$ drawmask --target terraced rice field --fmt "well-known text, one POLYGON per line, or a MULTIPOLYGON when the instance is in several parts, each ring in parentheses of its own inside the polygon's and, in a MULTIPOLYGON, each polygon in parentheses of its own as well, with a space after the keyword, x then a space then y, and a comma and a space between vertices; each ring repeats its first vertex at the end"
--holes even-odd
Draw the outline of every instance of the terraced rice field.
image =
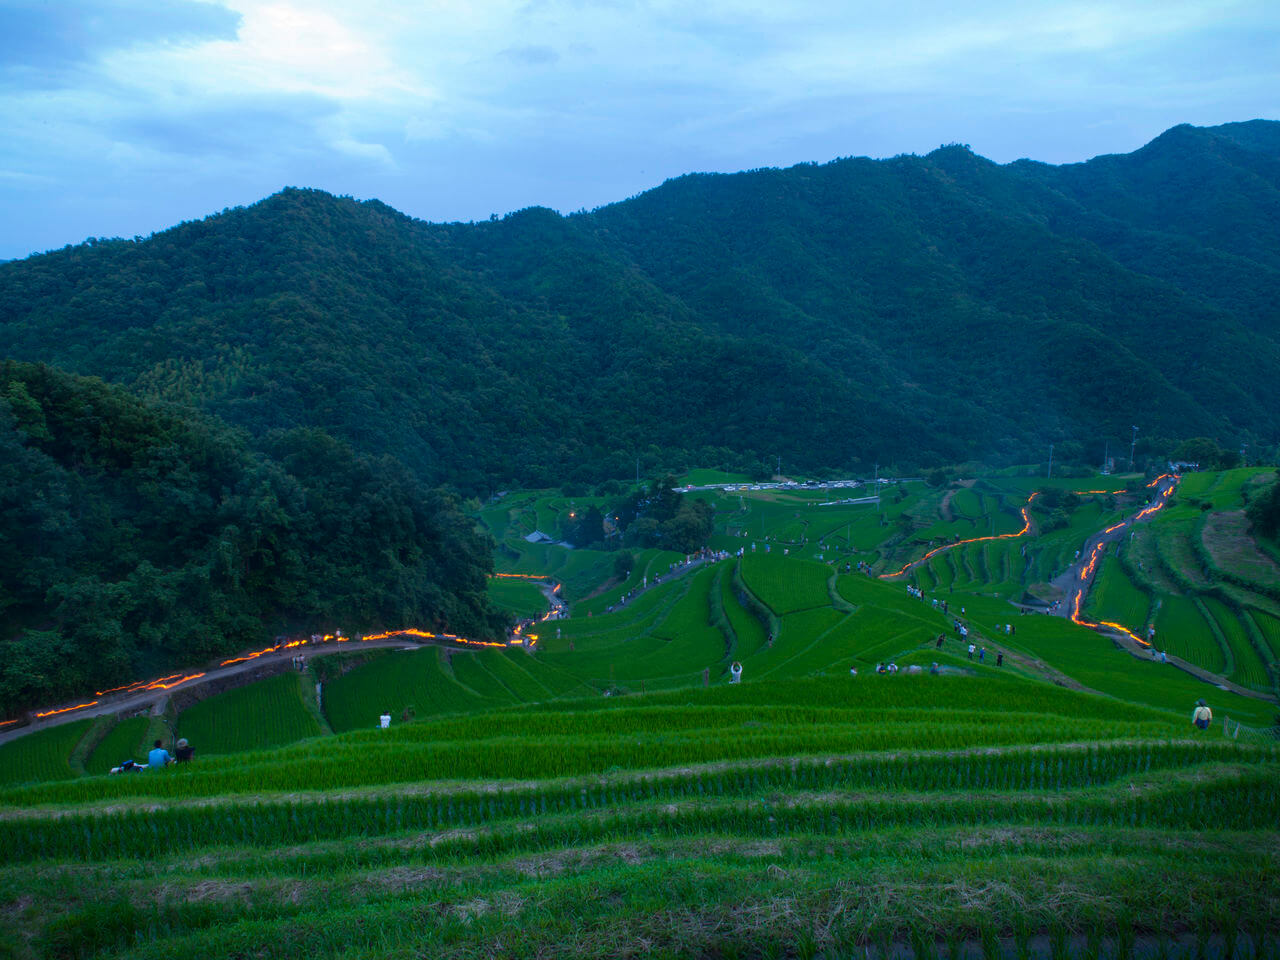
POLYGON ((81 720, 61 726, 40 730, 0 746, 0 784, 20 783, 33 780, 46 781, 71 778, 75 775, 69 764, 70 754, 92 725, 92 720, 81 720))
POLYGON ((830 567, 810 561, 795 561, 771 553, 767 554, 756 553, 744 556, 741 560, 741 575, 748 588, 766 605, 777 614, 782 615, 802 610, 828 606, 830 602, 827 583, 832 575, 830 567))
POLYGON ((1088 610, 1091 616, 1098 620, 1118 623, 1129 628, 1140 636, 1144 636, 1152 599, 1132 583, 1118 560, 1113 556, 1107 556, 1101 561, 1094 585, 1089 598, 1088 610))
POLYGON ((517 619, 537 617, 546 612, 548 605, 545 597, 536 582, 526 580, 495 578, 489 581, 487 590, 490 600, 500 609, 508 611, 517 619))
POLYGON ((145 743, 144 738, 150 725, 150 719, 144 715, 123 720, 113 726, 107 734, 93 749, 84 764, 87 774, 105 774, 129 758, 139 762, 145 762, 147 751, 142 748, 151 746, 145 743))
MULTIPOLYGON (((513 496, 482 515, 505 545, 502 566, 566 578, 575 616, 540 626, 538 649, 422 649, 381 653, 324 684, 323 711, 336 735, 321 736, 295 673, 229 692, 185 711, 178 728, 198 745, 197 764, 138 777, 76 776, 78 758, 105 727, 86 720, 0 744, 0 903, 0 956, 32 957, 605 957, 858 956, 861 960, 1122 958, 1138 943, 1150 957, 1213 958, 1277 956, 1280 754, 1269 735, 1277 704, 1216 689, 1175 668, 1120 652, 1108 638, 1058 617, 1023 615, 994 593, 1017 595, 1070 561, 1083 540, 1119 512, 1101 499, 1081 505, 1065 531, 947 549, 913 572, 923 601, 897 581, 842 571, 842 550, 863 550, 879 571, 925 552, 920 538, 943 493, 916 485, 886 496, 882 510, 816 507, 808 495, 714 495, 723 541, 747 548, 747 556, 694 568, 605 613, 622 593, 669 569, 674 555, 642 550, 626 583, 612 585, 614 554, 517 543, 512 526, 545 522, 568 504, 562 497, 513 496), (795 523, 810 542, 793 556, 755 551, 732 523, 783 535, 795 523), (984 664, 967 660, 952 626, 958 616, 990 654, 984 664), (892 659, 904 666, 939 661, 948 672, 875 676, 874 663, 892 659), (1217 718, 1207 734, 1190 728, 1190 707, 1204 695, 1217 718), (293 742, 269 750, 260 739, 267 728, 293 742), (225 718, 256 717, 239 740, 225 718), (726 666, 742 660, 745 682, 729 684, 726 666), (392 730, 373 729, 384 709, 393 713, 392 730)), ((1191 584, 1196 506, 1182 503, 1143 529, 1153 573, 1157 645, 1265 692, 1280 639, 1280 616, 1191 584)), ((1000 531, 1039 479, 998 476, 966 490, 955 506, 967 528, 1000 531)), ((1152 614, 1151 597, 1110 557, 1100 569, 1092 610, 1139 630, 1152 614)), ((114 726, 85 763, 90 774, 129 755, 149 723, 143 716, 114 726)), ((1215 478, 1191 488, 1217 505, 1240 495, 1236 477, 1215 478)))
POLYGON ((1229 677, 1233 681, 1249 688, 1262 691, 1272 691, 1273 683, 1265 662, 1250 638, 1248 627, 1236 610, 1214 597, 1207 596, 1201 598, 1205 609, 1231 652, 1234 668, 1229 677))
POLYGON ((1161 606, 1155 620, 1155 646, 1205 669, 1220 673, 1227 672, 1229 665, 1226 652, 1218 640, 1193 599, 1183 596, 1170 596, 1159 597, 1161 606))
POLYGON ((477 695, 458 685, 444 663, 445 652, 439 648, 427 647, 418 650, 389 652, 380 655, 364 666, 324 684, 322 699, 325 716, 335 733, 375 727, 381 714, 389 711, 398 724, 406 712, 415 717, 426 717, 438 714, 480 709, 494 705, 493 701, 502 698, 477 695))
POLYGON ((1014 945, 1035 935, 1077 942, 1221 930, 1222 909, 1243 932, 1274 929, 1274 901, 1239 876, 1267 877, 1275 862, 1257 838, 1273 830, 1280 807, 1275 751, 1210 737, 1189 738, 1160 712, 1016 680, 900 676, 763 683, 503 712, 359 733, 137 777, 95 778, 0 791, 0 891, 22 886, 27 907, 0 915, 0 936, 60 956, 184 958, 218 956, 474 956, 498 952, 564 958, 638 955, 865 953, 916 940, 916 956, 936 956, 947 941, 1014 945), (1204 901, 1176 897, 1192 861, 1204 901), (983 911, 973 911, 974 890, 985 890, 983 911))
POLYGON ((319 722, 304 705, 300 692, 300 683, 308 682, 297 673, 287 672, 258 683, 232 690, 201 701, 182 713, 178 720, 178 735, 187 739, 202 754, 232 753, 281 745, 321 733, 319 722))

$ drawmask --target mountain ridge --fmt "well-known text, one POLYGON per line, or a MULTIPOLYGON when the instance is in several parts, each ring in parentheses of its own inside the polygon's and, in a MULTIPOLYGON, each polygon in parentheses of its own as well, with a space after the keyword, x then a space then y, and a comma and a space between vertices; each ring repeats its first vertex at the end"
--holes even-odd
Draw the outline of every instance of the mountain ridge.
POLYGON ((427 480, 481 492, 509 482, 534 485, 630 476, 638 454, 646 470, 699 462, 747 465, 782 456, 797 468, 860 469, 876 460, 914 467, 961 459, 1026 460, 1050 441, 1084 447, 1127 435, 1132 422, 1157 439, 1203 434, 1256 446, 1280 434, 1280 189, 1280 123, 1253 121, 1213 128, 1175 127, 1136 151, 1058 167, 1022 160, 1000 166, 959 146, 881 160, 854 158, 729 174, 686 174, 624 201, 567 217, 539 207, 476 223, 430 224, 387 207, 298 188, 136 241, 95 242, 0 265, 0 354, 115 380, 144 395, 198 406, 264 438, 271 430, 319 426, 370 454, 394 454, 427 480))

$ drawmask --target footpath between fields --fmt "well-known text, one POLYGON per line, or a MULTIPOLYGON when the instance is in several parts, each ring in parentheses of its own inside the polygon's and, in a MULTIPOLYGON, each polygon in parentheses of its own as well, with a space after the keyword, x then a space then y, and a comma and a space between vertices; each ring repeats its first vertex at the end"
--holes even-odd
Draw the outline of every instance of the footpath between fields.
POLYGON ((177 692, 187 693, 250 672, 270 668, 270 672, 282 672, 290 667, 293 658, 323 656, 356 650, 379 649, 412 649, 423 646, 439 646, 457 649, 449 642, 428 640, 409 642, 402 638, 389 638, 384 640, 316 642, 253 657, 234 664, 209 669, 180 686, 176 684, 168 688, 127 692, 115 695, 108 693, 82 706, 72 702, 51 707, 52 715, 0 731, 0 745, 19 737, 70 722, 113 714, 138 714, 148 710, 152 713, 163 712, 164 704, 177 692))

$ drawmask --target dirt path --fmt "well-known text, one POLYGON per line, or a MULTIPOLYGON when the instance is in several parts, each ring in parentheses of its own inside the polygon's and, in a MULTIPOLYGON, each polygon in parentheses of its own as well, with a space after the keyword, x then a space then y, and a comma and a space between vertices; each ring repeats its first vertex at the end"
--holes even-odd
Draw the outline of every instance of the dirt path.
POLYGON ((279 664, 301 654, 307 657, 324 656, 358 649, 383 648, 414 648, 424 645, 453 646, 446 643, 437 644, 409 642, 401 637, 383 640, 315 643, 265 654, 223 667, 216 667, 203 671, 191 670, 192 680, 176 682, 166 689, 156 689, 88 697, 47 708, 64 711, 48 717, 35 719, 31 723, 0 730, 0 744, 37 731, 82 719, 118 713, 137 713, 149 708, 153 716, 161 712, 173 689, 191 690, 254 670, 258 670, 267 664, 279 664))
MULTIPOLYGON (((951 502, 953 497, 958 490, 958 488, 949 488, 942 500, 939 506, 939 511, 943 520, 948 523, 953 522, 954 518, 951 508, 951 502)), ((959 483, 959 488, 970 488, 975 484, 976 480, 966 480, 959 483)))
POLYGON ((1050 614, 1070 618, 1081 610, 1108 547, 1117 543, 1130 534, 1134 525, 1147 521, 1161 509, 1176 487, 1177 477, 1166 476, 1159 479, 1153 488, 1154 492, 1148 504, 1134 516, 1126 518, 1087 539, 1071 565, 1061 574, 1050 581, 1051 586, 1061 593, 1064 599, 1050 614))
MULTIPOLYGON (((1139 659, 1152 660, 1152 647, 1137 636, 1104 624, 1097 624, 1080 615, 1104 556, 1110 551, 1110 547, 1132 533, 1133 525, 1149 520, 1164 504, 1176 488, 1177 477, 1163 477, 1155 487, 1155 493, 1148 505, 1137 514, 1089 538, 1075 560, 1065 572, 1051 581, 1051 585, 1060 591, 1065 599, 1049 613, 1053 615, 1073 619, 1111 639, 1117 646, 1139 659)), ((1247 697, 1275 703, 1275 697, 1239 685, 1179 657, 1165 654, 1167 663, 1219 689, 1247 697)))
MULTIPOLYGON (((1217 674, 1213 673, 1179 657, 1166 654, 1168 664, 1183 670, 1200 680, 1213 685, 1222 690, 1234 693, 1239 695, 1276 704, 1276 698, 1267 694, 1241 686, 1217 674)), ((1118 646, 1138 659, 1149 660, 1153 658, 1151 649, 1135 643, 1130 637, 1104 629, 1098 631, 1114 640, 1118 646)))

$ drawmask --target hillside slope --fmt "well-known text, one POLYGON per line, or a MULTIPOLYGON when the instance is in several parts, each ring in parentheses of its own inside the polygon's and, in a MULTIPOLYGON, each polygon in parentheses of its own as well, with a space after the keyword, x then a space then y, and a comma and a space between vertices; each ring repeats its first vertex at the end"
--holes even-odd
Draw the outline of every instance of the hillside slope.
POLYGON ((464 519, 449 496, 422 487, 408 471, 388 459, 373 461, 315 429, 273 434, 264 453, 248 450, 243 436, 189 410, 141 400, 122 389, 37 365, 0 361, 0 637, 0 713, 7 714, 42 701, 128 683, 143 675, 185 667, 226 651, 257 646, 278 631, 409 625, 500 635, 503 619, 489 609, 485 592, 493 544, 464 519))
POLYGON ((1025 161, 1000 167, 953 145, 927 155, 678 178, 630 200, 568 218, 537 208, 479 224, 434 225, 411 220, 382 205, 297 189, 141 240, 96 242, 0 266, 0 355, 43 361, 123 383, 143 394, 200 405, 261 436, 276 428, 317 425, 368 452, 395 454, 423 476, 475 490, 631 475, 637 453, 649 463, 754 463, 780 455, 796 467, 858 468, 877 460, 915 466, 943 460, 1024 458, 1044 442, 1126 437, 1135 422, 1147 437, 1209 435, 1231 442, 1273 437, 1280 426, 1280 255, 1280 124, 1256 121, 1209 129, 1177 127, 1135 153, 1057 168, 1025 161))

